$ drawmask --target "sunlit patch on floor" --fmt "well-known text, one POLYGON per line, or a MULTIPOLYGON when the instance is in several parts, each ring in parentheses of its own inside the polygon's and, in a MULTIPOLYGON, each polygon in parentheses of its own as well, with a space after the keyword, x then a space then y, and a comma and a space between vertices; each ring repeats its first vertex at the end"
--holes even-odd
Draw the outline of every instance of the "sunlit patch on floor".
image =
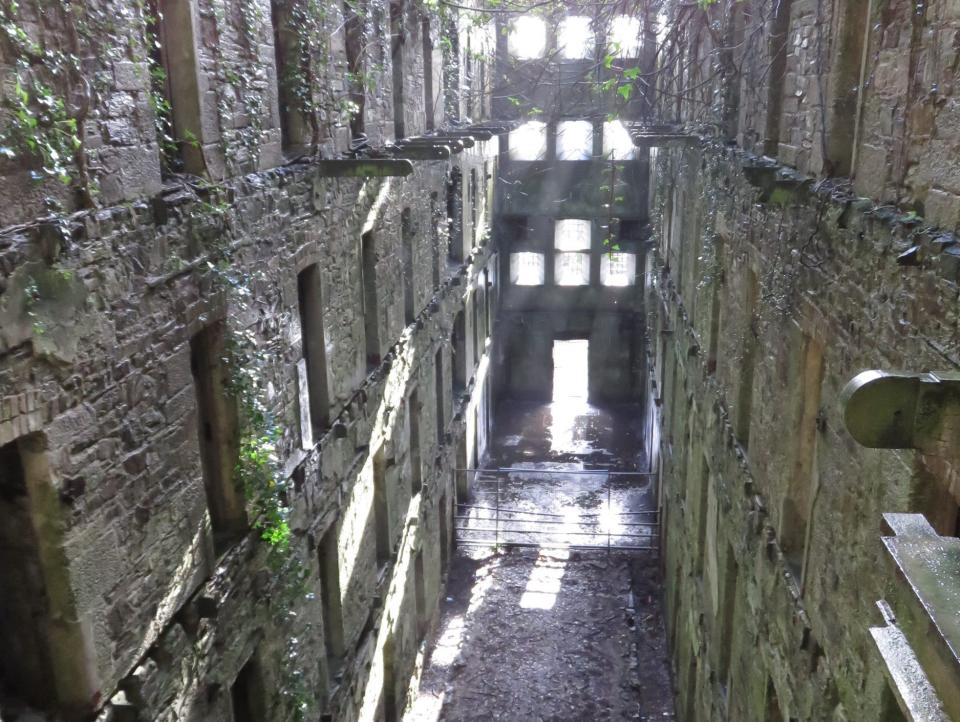
POLYGON ((534 565, 519 604, 520 608, 531 609, 550 610, 555 606, 557 597, 560 591, 562 579, 564 575, 569 554, 558 550, 546 555, 542 551, 534 565))

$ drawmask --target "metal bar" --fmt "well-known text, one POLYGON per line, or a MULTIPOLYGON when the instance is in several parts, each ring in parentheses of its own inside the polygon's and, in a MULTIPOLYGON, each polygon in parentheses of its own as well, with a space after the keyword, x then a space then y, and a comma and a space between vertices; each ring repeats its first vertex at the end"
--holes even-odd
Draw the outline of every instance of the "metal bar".
MULTIPOLYGON (((524 524, 548 524, 558 526, 569 523, 561 521, 540 521, 536 519, 504 519, 500 521, 505 523, 524 524)), ((661 526, 655 523, 649 524, 619 524, 620 528, 625 529, 648 529, 652 532, 661 526)), ((467 526, 457 527, 461 529, 466 529, 470 524, 490 521, 490 519, 477 519, 463 516, 459 516, 454 519, 455 522, 462 522, 467 526)), ((605 533, 602 529, 591 533, 596 534, 601 534, 608 533, 614 536, 625 532, 618 532, 611 530, 605 533)), ((588 525, 574 522, 569 522, 570 526, 576 525, 582 527, 588 525)))
MULTIPOLYGON (((484 478, 474 477, 474 483, 481 484, 491 484, 495 483, 497 479, 503 477, 489 478, 484 478)), ((531 479, 515 479, 509 480, 517 483, 522 483, 541 482, 545 480, 545 474, 540 477, 531 479)), ((645 478, 649 475, 643 474, 632 475, 645 478)))
POLYGON ((500 468, 482 469, 458 468, 457 471, 463 471, 469 473, 478 473, 497 474, 507 473, 514 474, 521 473, 532 474, 574 474, 579 475, 588 474, 600 474, 610 476, 652 476, 656 473, 652 471, 635 471, 637 472, 610 471, 599 469, 580 470, 562 469, 553 470, 504 467, 506 468, 500 468))
MULTIPOLYGON (((570 532, 529 529, 505 528, 501 526, 499 531, 505 534, 521 534, 538 536, 587 536, 602 537, 607 535, 601 532, 568 531, 570 532)), ((628 539, 632 538, 641 539, 652 538, 656 535, 652 533, 634 533, 620 532, 610 534, 610 539, 628 539)), ((472 534, 482 532, 496 532, 497 528, 473 526, 475 527, 457 527, 456 531, 472 534)))
MULTIPOLYGON (((530 520, 509 518, 501 520, 506 523, 523 523, 549 525, 586 526, 590 524, 595 525, 601 523, 597 521, 587 523, 583 523, 578 521, 557 521, 545 519, 528 519, 530 520)), ((632 524, 620 524, 619 527, 636 528, 652 528, 657 525, 653 523, 634 523, 632 524)), ((474 521, 484 521, 484 518, 475 518, 474 521)), ((457 517, 463 519, 470 520, 470 517, 457 517)), ((602 530, 596 533, 604 533, 602 530)))
MULTIPOLYGON (((568 515, 505 508, 500 510, 505 513, 527 514, 540 516, 555 517, 565 517, 568 515)), ((656 510, 648 510, 650 511, 632 512, 617 512, 616 518, 636 516, 646 514, 657 514, 656 510)), ((457 507, 469 509, 474 509, 484 511, 494 511, 496 507, 481 505, 470 505, 462 504, 457 507)), ((576 518, 581 519, 587 519, 605 517, 603 514, 592 513, 594 514, 581 514, 576 518)))
MULTIPOLYGON (((591 519, 561 520, 532 518, 528 519, 516 517, 511 517, 503 520, 521 523, 538 524, 563 524, 587 526, 595 526, 603 523, 603 520, 591 519)), ((654 528, 660 526, 660 522, 651 520, 628 521, 624 520, 612 525, 613 528, 654 528)), ((460 514, 455 516, 456 520, 471 521, 482 521, 496 519, 496 514, 481 515, 477 514, 460 514)), ((504 515, 513 513, 507 510, 502 510, 504 515)), ((488 511, 495 511, 494 508, 488 511)))
MULTIPOLYGON (((530 542, 504 542, 499 546, 513 547, 536 548, 551 548, 577 550, 603 550, 606 548, 602 545, 566 544, 542 544, 530 542)), ((658 548, 655 546, 630 546, 624 545, 613 548, 619 551, 653 551, 658 548)), ((463 546, 493 546, 493 540, 463 540, 463 546)))
MULTIPOLYGON (((602 531, 592 532, 574 531, 548 532, 544 530, 528 529, 522 529, 498 527, 491 528, 487 527, 475 527, 471 528, 460 528, 458 531, 471 533, 484 531, 488 532, 492 531, 498 534, 502 531, 504 533, 510 533, 536 535, 545 535, 550 534, 568 536, 580 536, 603 537, 604 533, 602 531)), ((612 535, 621 538, 647 538, 653 536, 649 534, 630 534, 625 533, 612 535)))
POLYGON ((499 476, 496 491, 496 538, 498 543, 495 548, 499 550, 499 538, 500 516, 500 489, 499 476))

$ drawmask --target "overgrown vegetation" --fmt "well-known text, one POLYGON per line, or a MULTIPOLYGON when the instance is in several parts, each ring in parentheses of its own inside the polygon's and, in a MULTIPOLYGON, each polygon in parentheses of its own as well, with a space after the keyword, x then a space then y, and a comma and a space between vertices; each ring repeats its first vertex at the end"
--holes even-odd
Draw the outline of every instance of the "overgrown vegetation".
MULTIPOLYGON (((48 47, 45 43, 30 36, 20 18, 21 4, 15 0, 1 0, 0 5, 0 41, 4 56, 12 58, 14 75, 11 94, 4 94, 0 130, 0 158, 24 161, 34 180, 55 179, 64 185, 78 184, 84 195, 92 194, 86 177, 82 127, 84 114, 69 104, 68 91, 80 75, 80 63, 75 42, 67 49, 62 48, 64 38, 59 38, 56 47, 48 47)), ((73 7, 65 0, 58 0, 55 5, 67 22, 72 19, 73 7)), ((40 11, 35 2, 33 11, 40 11)), ((68 32, 67 39, 76 36, 68 32)))

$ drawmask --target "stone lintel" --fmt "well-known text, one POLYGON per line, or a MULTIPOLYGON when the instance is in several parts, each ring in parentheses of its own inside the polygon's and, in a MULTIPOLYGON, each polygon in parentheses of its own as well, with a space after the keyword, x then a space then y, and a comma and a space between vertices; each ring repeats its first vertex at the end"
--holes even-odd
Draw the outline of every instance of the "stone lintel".
POLYGON ((409 160, 401 159, 364 158, 360 159, 344 159, 315 161, 316 176, 327 177, 376 177, 409 176, 413 171, 413 165, 409 160))
POLYGON ((404 139, 397 144, 403 146, 420 145, 449 147, 452 153, 459 153, 465 148, 474 146, 471 138, 455 138, 435 136, 429 137, 419 137, 404 139))
POLYGON ((449 146, 441 145, 413 144, 398 146, 394 153, 394 157, 412 160, 422 161, 437 160, 446 160, 450 158, 451 154, 449 146))

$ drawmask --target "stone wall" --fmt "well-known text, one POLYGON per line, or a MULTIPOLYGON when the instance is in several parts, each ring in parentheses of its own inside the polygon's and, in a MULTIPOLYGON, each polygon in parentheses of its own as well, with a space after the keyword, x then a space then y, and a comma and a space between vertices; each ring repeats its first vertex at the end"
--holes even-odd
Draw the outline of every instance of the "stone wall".
POLYGON ((906 613, 911 592, 891 572, 880 536, 884 512, 924 513, 941 535, 957 534, 956 455, 863 449, 847 433, 839 400, 841 388, 860 371, 874 368, 951 372, 960 366, 960 317, 957 313, 960 266, 954 221, 928 205, 958 177, 928 150, 933 136, 944 144, 938 158, 950 158, 949 104, 911 102, 929 72, 939 72, 943 46, 933 28, 949 25, 947 3, 934 3, 906 19, 898 5, 779 3, 790 15, 780 26, 786 42, 778 71, 774 3, 716 4, 704 16, 678 9, 684 53, 700 47, 698 70, 677 61, 660 81, 671 95, 662 99, 661 112, 701 132, 658 152, 654 232, 658 247, 647 268, 648 307, 657 309, 648 425, 663 483, 662 515, 666 603, 683 719, 904 720, 869 628, 878 622, 877 599, 906 613), (911 119, 904 129, 897 118, 925 113, 929 109, 926 136, 911 119), (736 39, 733 66, 724 67, 723 34, 736 39), (905 162, 910 172, 896 176, 897 165, 905 162))
MULTIPOLYGON (((205 87, 202 128, 213 130, 198 141, 207 180, 169 174, 163 188, 152 118, 147 117, 129 138, 129 154, 153 168, 142 183, 125 177, 120 195, 107 193, 109 175, 99 175, 99 209, 32 220, 39 210, 29 202, 9 207, 4 222, 23 222, 0 232, 0 449, 24 471, 5 465, 0 488, 39 540, 22 555, 24 573, 41 576, 51 615, 24 659, 39 659, 38 686, 48 693, 27 700, 68 718, 230 720, 251 709, 262 719, 373 719, 379 710, 403 705, 407 682, 420 664, 420 643, 441 589, 444 559, 450 552, 458 445, 475 459, 489 413, 485 348, 496 309, 498 264, 485 231, 498 154, 497 136, 443 159, 392 168, 375 160, 334 168, 319 159, 347 148, 349 117, 329 108, 316 110, 322 129, 313 156, 282 164, 277 79, 269 2, 185 2, 197 22, 197 73, 205 87), (210 505, 239 491, 211 488, 204 453, 236 458, 235 440, 217 441, 216 417, 247 384, 253 384, 256 406, 241 408, 243 419, 258 412, 267 446, 243 446, 239 467, 227 462, 223 474, 242 477, 252 454, 276 450, 261 466, 276 470, 264 488, 246 488, 246 530, 223 543, 211 527, 210 505), (223 368, 223 380, 210 382, 220 411, 204 412, 198 404, 197 334, 222 323, 226 344, 207 361, 223 368), (458 261, 450 260, 446 208, 452 170, 481 179, 476 198, 462 197, 467 229, 458 261), (304 372, 305 358, 321 349, 328 418, 310 419, 316 390, 304 372), (306 328, 300 273, 316 264, 322 310, 306 328), (262 122, 252 121, 230 63, 244 65, 261 97, 262 122), (458 313, 465 318, 464 350, 453 353, 451 334, 458 313), (277 514, 291 531, 272 544, 259 537, 283 529, 269 514, 277 514), (465 386, 453 394, 454 364, 462 366, 465 386), (250 21, 259 18, 252 36, 230 34, 250 21), (332 598, 323 584, 340 586, 332 598)), ((403 105, 393 104, 388 5, 373 2, 363 37, 385 46, 380 78, 364 86, 365 131, 373 145, 392 137, 399 119, 409 135, 426 130, 423 29, 438 20, 413 2, 399 5, 408 38, 402 53, 403 105)), ((335 29, 316 68, 335 90, 347 63, 341 11, 331 6, 320 27, 335 29)), ((146 105, 143 66, 106 52, 90 61, 125 67, 140 89, 126 89, 111 76, 101 95, 146 105)), ((132 23, 130 54, 143 39, 143 7, 114 4, 117 23, 132 23)), ((26 2, 17 22, 34 33, 57 21, 53 10, 38 20, 26 2)), ((17 689, 0 692, 0 710, 17 709, 17 689)), ((18 183, 23 171, 11 167, 3 182, 18 183)), ((442 98, 439 67, 434 64, 434 92, 442 98)), ((171 18, 180 2, 163 3, 171 18)), ((19 609, 13 596, 2 609, 19 609)), ((11 613, 4 624, 25 621, 11 613)))

